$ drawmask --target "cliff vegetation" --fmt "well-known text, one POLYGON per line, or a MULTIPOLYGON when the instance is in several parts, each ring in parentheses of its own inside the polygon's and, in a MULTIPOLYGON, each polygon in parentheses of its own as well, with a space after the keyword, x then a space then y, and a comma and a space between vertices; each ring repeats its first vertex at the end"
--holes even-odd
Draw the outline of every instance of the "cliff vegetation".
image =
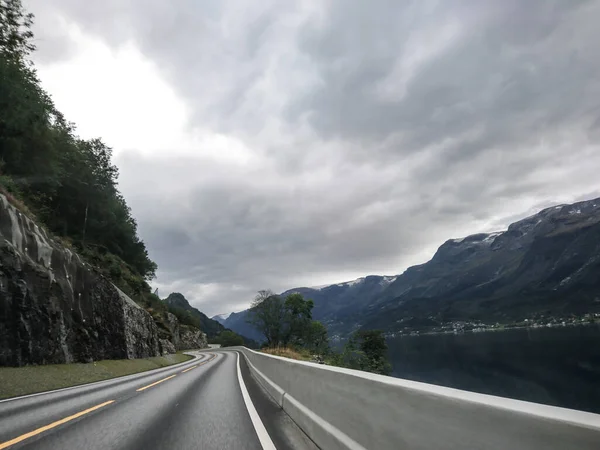
POLYGON ((149 283, 156 275, 157 265, 150 257, 144 243, 138 235, 137 224, 125 199, 117 187, 118 169, 112 162, 112 150, 101 138, 83 139, 77 135, 76 128, 55 106, 50 96, 42 87, 31 57, 35 48, 32 30, 33 16, 24 10, 21 0, 0 0, 0 192, 2 199, 1 233, 4 240, 1 257, 3 261, 0 313, 6 344, 16 350, 2 355, 8 364, 42 363, 92 359, 98 354, 113 357, 153 354, 157 348, 164 354, 192 343, 207 343, 197 328, 175 326, 166 304, 151 292, 149 283), (121 356, 95 350, 98 340, 111 333, 105 319, 118 313, 128 315, 125 332, 134 329, 140 336, 150 326, 145 352, 121 352, 121 356), (48 353, 41 330, 57 338, 56 347, 70 348, 57 357, 45 358, 48 353), (123 293, 148 312, 158 327, 158 346, 154 324, 142 323, 147 317, 121 299, 123 293), (40 344, 32 356, 20 340, 34 340, 40 344), (85 351, 73 350, 84 337, 89 343, 85 351), (101 306, 110 296, 112 303, 101 306), (42 324, 38 334, 34 324, 42 324), (113 284, 122 292, 114 291, 113 284))

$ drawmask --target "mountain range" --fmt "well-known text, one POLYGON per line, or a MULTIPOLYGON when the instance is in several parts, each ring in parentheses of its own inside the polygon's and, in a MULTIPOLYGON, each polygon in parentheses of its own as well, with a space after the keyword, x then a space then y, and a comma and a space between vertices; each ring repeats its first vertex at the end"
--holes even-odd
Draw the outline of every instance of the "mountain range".
MULTIPOLYGON (((441 245, 431 260, 423 264, 410 267, 398 276, 367 276, 353 281, 315 288, 301 287, 284 291, 282 296, 297 291, 315 302, 313 317, 326 324, 331 335, 344 335, 358 328, 372 329, 376 328, 391 332, 435 329, 449 323, 460 321, 488 324, 509 324, 526 319, 568 317, 600 312, 600 198, 592 200, 547 208, 534 215, 513 223, 505 231, 475 234, 459 239, 450 239, 441 245)), ((225 327, 255 339, 261 338, 246 321, 247 311, 222 315, 218 319, 225 327)))

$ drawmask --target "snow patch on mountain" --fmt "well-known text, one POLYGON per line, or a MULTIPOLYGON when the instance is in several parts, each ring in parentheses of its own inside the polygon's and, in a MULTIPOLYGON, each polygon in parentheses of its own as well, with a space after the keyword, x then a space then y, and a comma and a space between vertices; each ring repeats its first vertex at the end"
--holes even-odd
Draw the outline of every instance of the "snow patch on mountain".
POLYGON ((487 243, 492 243, 496 238, 504 233, 505 232, 492 232, 494 233, 490 233, 481 241, 487 243))
POLYGON ((398 276, 383 276, 382 279, 379 284, 383 287, 385 287, 396 281, 397 277, 398 276))
POLYGON ((504 233, 502 230, 498 232, 486 233, 476 234, 478 235, 472 235, 461 238, 450 239, 450 242, 457 244, 465 243, 466 244, 491 244, 496 238, 504 233))
MULTIPOLYGON (((330 287, 334 286, 343 287, 351 287, 356 286, 362 283, 366 280, 366 277, 362 277, 354 280, 344 282, 335 284, 329 284, 317 286, 313 286, 308 289, 321 290, 330 287)), ((397 276, 382 276, 379 284, 384 287, 392 283, 396 280, 397 276)))
POLYGON ((347 286, 349 287, 354 286, 363 282, 364 282, 365 278, 363 277, 350 281, 337 284, 339 286, 347 286))
POLYGON ((233 313, 231 312, 228 313, 218 314, 212 317, 211 319, 219 321, 224 321, 233 313))

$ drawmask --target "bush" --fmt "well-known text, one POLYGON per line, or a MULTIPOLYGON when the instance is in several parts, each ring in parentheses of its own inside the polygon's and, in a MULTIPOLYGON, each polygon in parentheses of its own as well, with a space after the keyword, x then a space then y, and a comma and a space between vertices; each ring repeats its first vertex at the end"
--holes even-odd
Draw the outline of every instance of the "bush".
POLYGON ((241 336, 234 332, 230 330, 223 330, 216 339, 216 343, 220 344, 222 346, 220 347, 240 346, 244 345, 244 340, 241 336))
POLYGON ((328 358, 328 362, 333 365, 385 375, 391 374, 391 365, 388 360, 387 355, 387 344, 381 330, 359 330, 352 335, 341 353, 332 355, 328 358))

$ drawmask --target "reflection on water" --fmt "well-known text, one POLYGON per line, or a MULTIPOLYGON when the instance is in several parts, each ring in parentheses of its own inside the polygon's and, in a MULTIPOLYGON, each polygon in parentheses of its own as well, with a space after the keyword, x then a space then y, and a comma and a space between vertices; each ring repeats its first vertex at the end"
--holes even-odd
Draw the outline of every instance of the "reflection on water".
POLYGON ((600 413, 600 325, 535 329, 524 329, 490 332, 396 337, 388 340, 389 354, 393 367, 393 376, 472 391, 593 412, 600 413))

